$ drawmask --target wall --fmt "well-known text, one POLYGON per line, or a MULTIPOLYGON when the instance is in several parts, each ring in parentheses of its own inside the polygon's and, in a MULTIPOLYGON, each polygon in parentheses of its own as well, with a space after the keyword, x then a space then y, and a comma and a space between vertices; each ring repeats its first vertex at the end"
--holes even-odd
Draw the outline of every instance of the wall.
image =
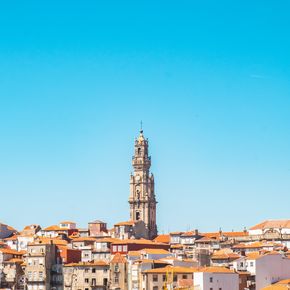
POLYGON ((239 275, 236 273, 213 273, 201 272, 198 272, 194 273, 194 286, 197 287, 201 287, 197 289, 204 290, 209 290, 211 287, 215 290, 219 290, 220 288, 223 290, 239 290, 239 275), (213 278, 213 282, 209 282, 211 277, 213 278))
POLYGON ((256 260, 256 290, 259 290, 266 286, 278 281, 284 279, 290 278, 290 259, 283 257, 283 255, 277 254, 276 255, 272 254, 270 255, 266 255, 256 260))

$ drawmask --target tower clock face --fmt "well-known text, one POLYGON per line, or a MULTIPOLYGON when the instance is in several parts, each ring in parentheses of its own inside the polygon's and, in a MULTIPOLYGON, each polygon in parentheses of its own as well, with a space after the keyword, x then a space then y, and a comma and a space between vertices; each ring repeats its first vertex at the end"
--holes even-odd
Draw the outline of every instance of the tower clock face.
POLYGON ((140 181, 141 177, 140 179, 140 175, 137 175, 136 177, 136 181, 140 181))

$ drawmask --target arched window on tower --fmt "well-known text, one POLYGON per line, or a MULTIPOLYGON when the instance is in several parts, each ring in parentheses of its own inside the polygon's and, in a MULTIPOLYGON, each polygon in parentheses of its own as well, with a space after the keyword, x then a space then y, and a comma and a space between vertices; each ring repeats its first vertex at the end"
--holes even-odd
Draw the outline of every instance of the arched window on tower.
POLYGON ((140 146, 137 150, 139 156, 140 154, 141 156, 141 150, 140 146))
POLYGON ((140 212, 136 212, 136 219, 137 221, 140 220, 140 212))

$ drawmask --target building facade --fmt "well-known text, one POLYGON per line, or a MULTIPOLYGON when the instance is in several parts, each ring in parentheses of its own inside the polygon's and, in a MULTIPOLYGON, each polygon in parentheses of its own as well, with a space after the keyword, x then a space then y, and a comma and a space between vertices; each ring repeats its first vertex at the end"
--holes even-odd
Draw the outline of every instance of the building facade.
POLYGON ((93 262, 85 262, 66 264, 63 271, 64 273, 64 290, 70 290, 74 289, 81 290, 103 290, 108 289, 109 271, 109 266, 106 262, 102 261, 95 261, 93 262))
POLYGON ((134 155, 132 159, 132 163, 134 170, 133 174, 131 174, 130 183, 130 195, 129 199, 130 209, 130 219, 136 221, 142 220, 145 224, 146 230, 145 237, 151 239, 157 236, 156 215, 156 206, 157 202, 155 197, 154 182, 154 177, 152 173, 150 173, 151 162, 151 158, 148 154, 148 139, 144 139, 143 130, 141 130, 139 137, 135 141, 135 150, 134 155))

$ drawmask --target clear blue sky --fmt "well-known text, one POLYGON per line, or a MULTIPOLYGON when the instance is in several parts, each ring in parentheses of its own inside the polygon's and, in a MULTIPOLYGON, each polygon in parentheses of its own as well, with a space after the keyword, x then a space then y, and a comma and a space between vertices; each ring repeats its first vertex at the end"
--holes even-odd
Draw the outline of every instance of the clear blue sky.
POLYGON ((112 224, 129 218, 127 199, 129 195, 129 180, 134 137, 138 134, 140 119, 144 124, 144 134, 149 138, 158 202, 158 227, 161 232, 197 228, 201 230, 240 229, 268 218, 289 218, 290 186, 290 6, 289 0, 187 1, 1 1, 0 9, 0 220, 20 229, 26 224, 39 223, 45 227, 64 219, 75 220, 82 228, 89 220, 102 219, 112 224))

